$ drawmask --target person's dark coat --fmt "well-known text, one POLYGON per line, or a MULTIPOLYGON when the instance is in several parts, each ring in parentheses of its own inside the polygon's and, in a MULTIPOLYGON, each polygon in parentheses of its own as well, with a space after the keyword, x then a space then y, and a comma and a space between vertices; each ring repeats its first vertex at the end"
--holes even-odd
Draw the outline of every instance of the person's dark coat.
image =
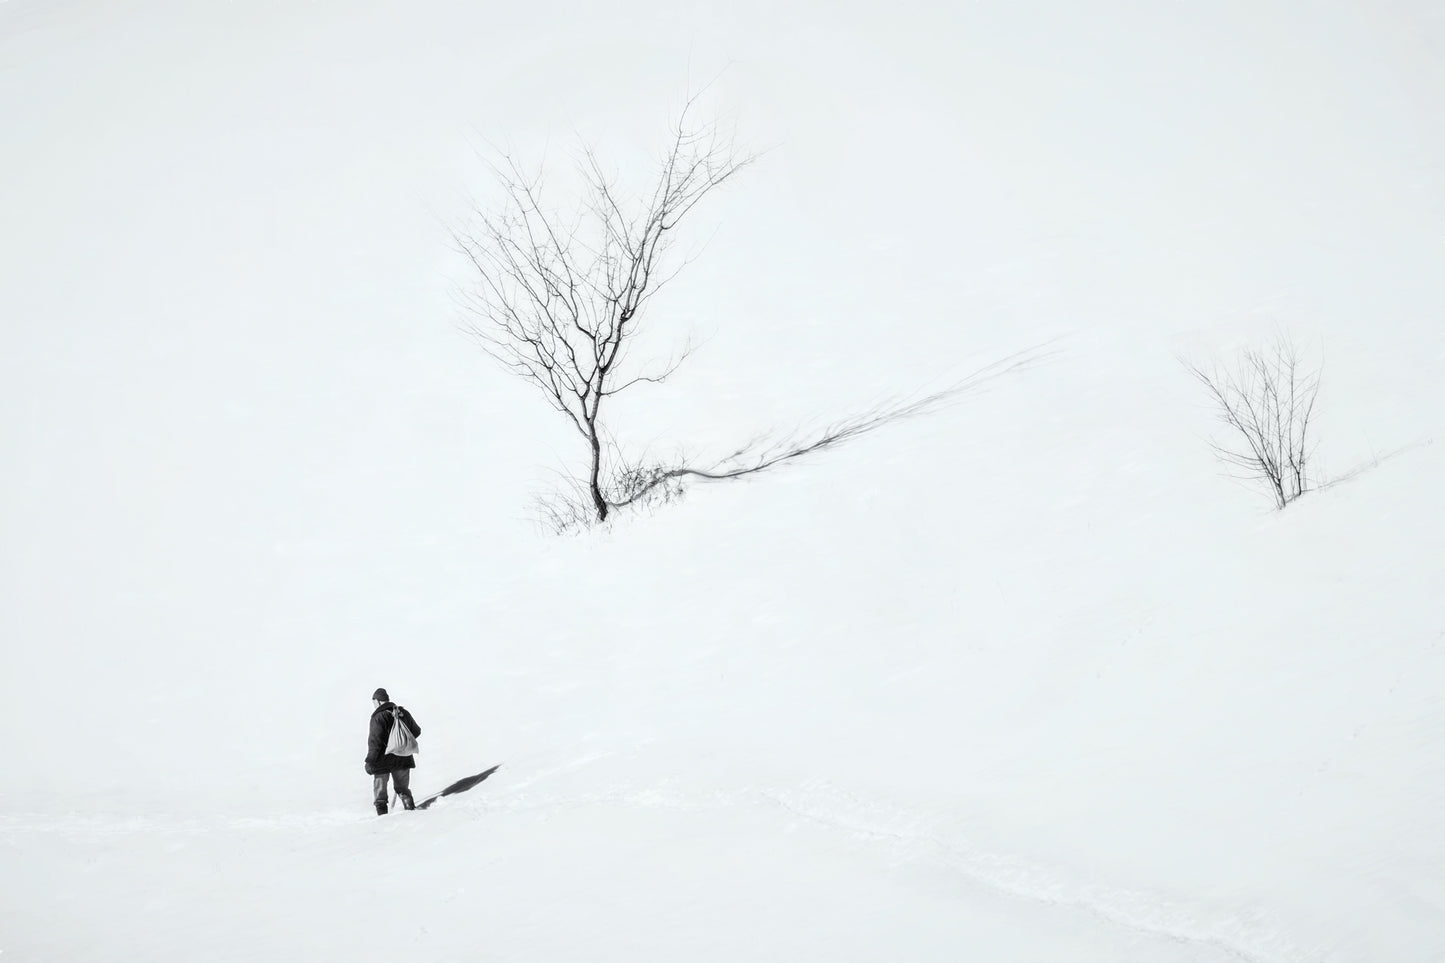
MULTIPOLYGON (((376 708, 371 716, 368 743, 368 750, 365 762, 365 771, 371 775, 416 767, 414 757, 389 754, 386 749, 394 722, 393 710, 399 708, 389 701, 376 708)), ((413 736, 419 736, 421 731, 411 714, 403 707, 399 707, 400 714, 413 736)))

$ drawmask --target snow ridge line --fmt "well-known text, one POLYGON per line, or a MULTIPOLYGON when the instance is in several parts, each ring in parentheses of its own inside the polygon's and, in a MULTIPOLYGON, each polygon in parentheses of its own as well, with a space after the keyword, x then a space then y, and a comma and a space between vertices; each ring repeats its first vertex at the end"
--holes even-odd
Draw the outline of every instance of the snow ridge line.
POLYGON ((1142 891, 1070 880, 1060 873, 1019 858, 988 852, 959 839, 945 841, 929 824, 925 815, 866 801, 825 783, 815 782, 794 790, 759 788, 704 793, 681 791, 675 785, 650 789, 585 792, 563 798, 534 797, 526 793, 491 798, 483 808, 487 811, 525 812, 580 805, 619 805, 698 813, 744 805, 774 807, 835 833, 894 849, 909 862, 928 861, 988 889, 1017 899, 1080 911, 1106 923, 1177 944, 1211 950, 1240 963, 1293 963, 1307 959, 1297 946, 1267 920, 1228 918, 1208 920, 1174 900, 1142 891))
POLYGON ((987 852, 962 841, 945 841, 927 827, 926 820, 916 814, 865 803, 854 796, 820 783, 799 791, 759 790, 754 795, 805 820, 861 838, 908 850, 910 859, 919 859, 918 846, 933 851, 932 861, 981 885, 1016 898, 1079 910, 1110 924, 1177 943, 1213 949, 1243 963, 1278 963, 1303 959, 1297 948, 1275 927, 1262 922, 1232 919, 1206 920, 1179 903, 1162 896, 1111 886, 1071 881, 1057 873, 1018 858, 987 852))
POLYGON ((268 816, 247 816, 223 815, 207 817, 95 813, 12 813, 0 815, 0 838, 15 838, 30 835, 61 835, 83 838, 120 837, 141 834, 170 835, 203 835, 226 831, 251 830, 270 832, 302 831, 371 824, 375 818, 369 811, 355 807, 346 809, 268 816))

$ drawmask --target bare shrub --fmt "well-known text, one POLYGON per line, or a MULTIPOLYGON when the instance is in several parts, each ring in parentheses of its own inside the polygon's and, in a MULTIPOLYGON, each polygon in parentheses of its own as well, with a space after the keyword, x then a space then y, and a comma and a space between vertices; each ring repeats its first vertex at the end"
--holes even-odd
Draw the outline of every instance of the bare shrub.
POLYGON ((1215 363, 1208 368, 1184 361, 1186 368, 1207 391, 1216 413, 1229 428, 1228 441, 1212 445, 1218 458, 1239 477, 1265 487, 1280 510, 1311 489, 1310 461, 1316 447, 1312 432, 1320 381, 1320 369, 1307 367, 1296 344, 1283 333, 1266 349, 1246 349, 1231 368, 1215 363))

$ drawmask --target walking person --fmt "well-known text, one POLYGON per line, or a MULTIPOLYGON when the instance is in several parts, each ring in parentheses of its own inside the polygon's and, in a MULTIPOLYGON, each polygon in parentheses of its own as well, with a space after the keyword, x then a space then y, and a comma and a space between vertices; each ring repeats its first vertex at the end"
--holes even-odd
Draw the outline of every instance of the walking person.
MULTIPOLYGON (((365 771, 373 777, 373 793, 377 815, 385 815, 388 811, 388 778, 393 783, 397 796, 406 810, 414 810, 415 804, 409 785, 411 768, 414 768, 415 737, 420 734, 420 728, 408 710, 392 703, 385 688, 377 688, 373 695, 374 708, 370 720, 367 755, 365 761, 365 771), (397 754, 387 750, 399 748, 392 738, 394 727, 399 723, 403 724, 410 735, 410 754, 397 754)), ((407 733, 396 733, 401 738, 407 733)))

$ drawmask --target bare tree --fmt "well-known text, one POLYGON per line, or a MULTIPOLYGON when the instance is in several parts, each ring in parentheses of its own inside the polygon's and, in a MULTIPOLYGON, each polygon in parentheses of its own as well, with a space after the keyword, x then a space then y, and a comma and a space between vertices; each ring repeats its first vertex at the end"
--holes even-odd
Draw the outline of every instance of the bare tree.
POLYGON ((753 161, 717 124, 694 126, 690 120, 695 98, 682 111, 650 190, 637 197, 627 197, 591 150, 584 151, 579 166, 586 188, 581 211, 567 218, 546 204, 540 174, 527 175, 511 157, 496 167, 505 198, 496 210, 477 210, 471 227, 453 232, 455 242, 472 267, 472 283, 461 299, 471 318, 468 329, 505 368, 534 385, 584 439, 589 453, 587 493, 596 522, 605 521, 616 502, 605 488, 611 469, 604 416, 610 400, 638 384, 662 382, 678 368, 688 351, 649 371, 627 366, 628 349, 634 344, 649 304, 681 268, 668 269, 670 243, 681 221, 708 195, 753 161))
POLYGON ((705 463, 683 456, 666 461, 628 457, 612 439, 606 416, 612 399, 640 384, 664 382, 689 355, 686 347, 665 363, 639 370, 627 363, 649 305, 685 264, 669 267, 670 244, 681 221, 708 195, 754 161, 716 124, 696 126, 689 121, 696 100, 689 100, 673 130, 649 191, 627 197, 591 150, 583 150, 579 165, 584 197, 570 216, 558 212, 544 195, 541 174, 529 174, 510 156, 493 167, 501 186, 501 202, 492 209, 474 209, 470 225, 452 232, 457 247, 471 267, 470 283, 459 295, 469 319, 466 328, 504 368, 533 385, 584 439, 588 454, 586 477, 568 477, 559 490, 537 500, 538 521, 556 531, 574 531, 606 520, 618 508, 670 501, 682 494, 686 481, 740 479, 851 441, 891 423, 927 412, 1002 375, 1040 360, 1047 354, 1037 347, 986 366, 940 392, 882 405, 809 434, 761 435, 721 459, 705 463))
POLYGON ((1186 368, 1205 388, 1220 418, 1231 429, 1229 442, 1214 444, 1215 455, 1247 480, 1264 484, 1281 510, 1311 488, 1309 465, 1315 443, 1311 434, 1320 384, 1320 370, 1307 368, 1296 345, 1283 333, 1265 350, 1245 349, 1232 369, 1215 364, 1208 368, 1185 361, 1186 368))

